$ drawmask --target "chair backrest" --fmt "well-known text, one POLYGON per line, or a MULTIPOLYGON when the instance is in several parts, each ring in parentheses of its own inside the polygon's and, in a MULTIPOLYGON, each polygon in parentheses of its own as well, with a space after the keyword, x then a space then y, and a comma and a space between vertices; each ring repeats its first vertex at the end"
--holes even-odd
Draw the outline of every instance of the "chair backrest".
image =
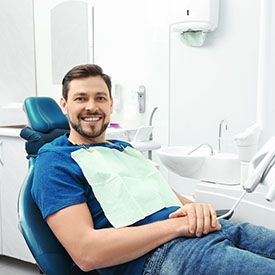
MULTIPOLYGON (((29 162, 29 170, 19 194, 18 203, 19 226, 23 236, 33 256, 42 272, 47 275, 87 274, 79 269, 74 263, 66 251, 56 238, 43 218, 31 195, 31 189, 33 181, 33 174, 35 163, 35 157, 40 147, 44 144, 65 133, 69 128, 68 122, 58 105, 53 99, 44 97, 42 98, 37 97, 33 98, 27 98, 24 103, 24 108, 27 115, 30 126, 21 131, 21 137, 27 140, 26 145, 26 150, 28 154, 29 162)), ((94 272, 90 274, 98 274, 94 272)))
POLYGON ((28 174, 21 188, 18 201, 18 206, 19 224, 21 232, 34 258, 42 272, 47 275, 65 275, 70 274, 75 267, 73 262, 65 250, 58 241, 42 217, 40 211, 33 200, 31 194, 33 175, 35 160, 31 157, 28 174))

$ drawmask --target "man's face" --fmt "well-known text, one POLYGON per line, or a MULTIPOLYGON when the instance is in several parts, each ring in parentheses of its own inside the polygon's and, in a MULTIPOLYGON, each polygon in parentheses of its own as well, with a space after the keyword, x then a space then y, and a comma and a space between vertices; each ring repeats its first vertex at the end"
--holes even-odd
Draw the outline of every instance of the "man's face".
POLYGON ((72 80, 69 85, 69 89, 67 101, 63 98, 61 100, 61 106, 64 112, 68 117, 71 129, 69 139, 79 144, 85 144, 103 142, 105 139, 105 131, 110 121, 110 116, 112 112, 112 100, 110 97, 107 85, 99 75, 95 77, 90 77, 72 80))

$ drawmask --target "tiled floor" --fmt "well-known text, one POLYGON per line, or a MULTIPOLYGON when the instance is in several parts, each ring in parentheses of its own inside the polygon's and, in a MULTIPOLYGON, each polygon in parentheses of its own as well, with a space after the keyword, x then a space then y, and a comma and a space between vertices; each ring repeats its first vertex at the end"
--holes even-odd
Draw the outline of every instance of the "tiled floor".
POLYGON ((0 256, 0 275, 34 275, 34 274, 38 275, 40 274, 39 270, 36 265, 22 261, 18 260, 8 257, 4 256, 0 256))

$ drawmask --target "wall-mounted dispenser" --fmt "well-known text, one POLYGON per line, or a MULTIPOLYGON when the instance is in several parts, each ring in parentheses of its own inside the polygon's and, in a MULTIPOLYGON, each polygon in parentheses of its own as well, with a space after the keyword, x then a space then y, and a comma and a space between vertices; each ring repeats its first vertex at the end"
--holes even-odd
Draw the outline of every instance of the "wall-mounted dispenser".
POLYGON ((146 87, 144 85, 140 85, 139 88, 138 92, 136 92, 138 95, 138 99, 139 113, 143 113, 145 112, 146 100, 146 87))
POLYGON ((112 86, 114 86, 113 93, 113 105, 114 105, 113 109, 115 113, 120 113, 122 109, 122 88, 121 84, 116 83, 112 86))
POLYGON ((171 27, 172 31, 179 32, 183 41, 190 46, 203 46, 207 33, 213 31, 217 28, 218 24, 219 12, 219 0, 183 0, 184 7, 182 10, 182 20, 179 22, 175 22, 171 27))

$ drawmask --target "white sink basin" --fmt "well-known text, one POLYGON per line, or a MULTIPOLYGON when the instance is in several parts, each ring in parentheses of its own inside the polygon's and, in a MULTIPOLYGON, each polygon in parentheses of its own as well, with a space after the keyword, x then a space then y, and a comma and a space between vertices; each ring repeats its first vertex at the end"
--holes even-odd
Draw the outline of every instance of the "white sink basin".
POLYGON ((201 148, 189 155, 187 154, 197 147, 193 146, 174 146, 172 147, 164 147, 156 151, 160 159, 165 166, 172 171, 177 174, 184 177, 190 177, 200 169, 203 164, 205 160, 205 156, 209 154, 209 149, 205 148, 201 148))
POLYGON ((204 164, 195 176, 198 179, 205 181, 218 183, 230 185, 236 185, 240 184, 240 163, 238 155, 229 153, 218 153, 206 157, 204 164))
POLYGON ((170 147, 165 147, 157 150, 157 154, 162 162, 168 169, 177 174, 183 177, 191 178, 200 180, 204 181, 213 182, 232 185, 240 183, 240 162, 236 154, 224 153, 214 153, 214 155, 210 155, 209 148, 202 147, 197 150, 189 155, 187 154, 195 148, 195 146, 172 146, 170 147))

